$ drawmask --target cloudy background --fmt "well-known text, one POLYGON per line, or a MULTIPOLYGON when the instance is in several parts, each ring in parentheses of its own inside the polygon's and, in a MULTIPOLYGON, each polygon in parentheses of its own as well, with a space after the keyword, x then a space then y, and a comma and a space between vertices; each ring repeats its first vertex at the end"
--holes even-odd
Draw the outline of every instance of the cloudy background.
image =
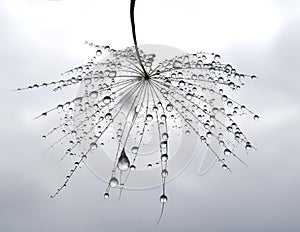
POLYGON ((49 1, 43 0, 0 0, 0 131, 0 232, 97 231, 231 231, 291 231, 300 231, 300 156, 299 152, 300 110, 300 82, 299 78, 300 68, 300 2, 296 0, 213 0, 209 1, 195 0, 138 0, 136 4, 136 15, 138 39, 141 43, 164 44, 176 47, 188 52, 203 51, 220 53, 224 62, 233 63, 238 70, 259 76, 258 80, 249 82, 235 97, 262 116, 258 122, 243 123, 243 129, 259 150, 241 156, 248 164, 248 169, 233 159, 229 166, 234 170, 231 174, 224 172, 217 164, 206 176, 198 176, 197 172, 202 154, 198 154, 189 167, 174 181, 167 185, 169 199, 163 219, 159 226, 155 225, 160 209, 160 188, 143 191, 127 191, 121 201, 113 199, 103 202, 102 197, 106 184, 98 180, 86 169, 80 170, 66 189, 55 199, 48 198, 61 183, 70 166, 68 162, 58 165, 54 165, 63 150, 58 148, 44 154, 40 153, 50 144, 41 140, 41 135, 53 126, 55 118, 31 121, 36 115, 64 100, 72 98, 76 92, 76 88, 57 95, 45 89, 32 91, 14 92, 10 90, 21 86, 58 79, 60 73, 71 67, 85 63, 95 52, 82 44, 87 40, 103 45, 109 44, 117 50, 132 44, 129 20, 129 0, 113 0, 109 1, 79 0, 49 1))

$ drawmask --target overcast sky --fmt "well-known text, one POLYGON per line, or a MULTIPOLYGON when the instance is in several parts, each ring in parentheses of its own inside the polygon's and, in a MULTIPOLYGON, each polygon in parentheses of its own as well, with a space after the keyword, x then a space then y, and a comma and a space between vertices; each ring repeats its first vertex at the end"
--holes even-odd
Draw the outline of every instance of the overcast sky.
POLYGON ((76 89, 66 91, 62 94, 55 94, 46 89, 17 93, 9 90, 22 86, 58 79, 60 73, 71 67, 82 64, 94 55, 94 51, 83 45, 85 40, 119 49, 132 45, 129 20, 129 0, 113 0, 109 1, 79 0, 50 1, 42 0, 0 0, 0 117, 1 121, 0 146, 0 232, 97 231, 210 231, 234 232, 269 231, 300 231, 300 172, 299 136, 300 126, 300 76, 300 0, 213 0, 209 1, 195 0, 180 1, 176 0, 138 0, 136 4, 136 25, 139 44, 163 44, 173 46, 188 52, 204 51, 220 53, 224 62, 229 62, 242 72, 256 74, 260 79, 249 82, 235 97, 262 116, 258 122, 243 123, 243 129, 259 150, 241 156, 250 167, 245 167, 235 160, 229 163, 234 172, 226 174, 217 164, 206 176, 198 176, 197 172, 201 157, 201 153, 181 175, 167 186, 169 198, 164 216, 159 226, 155 225, 160 209, 160 188, 143 191, 127 191, 120 202, 115 197, 105 202, 101 199, 106 186, 85 169, 80 170, 67 188, 55 199, 48 198, 61 183, 70 166, 68 162, 54 166, 63 149, 56 148, 45 154, 40 154, 49 144, 41 139, 41 135, 53 126, 54 118, 32 121, 36 115, 66 99, 70 99, 76 94, 76 89))

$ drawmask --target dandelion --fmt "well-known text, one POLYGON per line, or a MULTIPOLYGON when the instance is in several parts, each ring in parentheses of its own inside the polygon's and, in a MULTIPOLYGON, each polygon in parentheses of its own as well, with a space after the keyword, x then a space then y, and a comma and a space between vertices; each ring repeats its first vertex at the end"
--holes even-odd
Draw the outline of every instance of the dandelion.
POLYGON ((225 159, 231 156, 244 163, 235 152, 237 146, 243 146, 247 152, 254 147, 241 130, 234 118, 249 113, 255 121, 259 117, 248 108, 228 96, 227 91, 235 91, 243 87, 245 79, 253 79, 257 77, 240 73, 230 64, 222 63, 219 54, 199 52, 192 54, 185 54, 158 61, 155 53, 146 53, 138 47, 135 29, 134 14, 135 0, 131 0, 130 13, 134 46, 119 50, 112 49, 108 46, 100 46, 86 42, 91 47, 95 48, 95 56, 84 65, 71 69, 64 73, 61 80, 40 84, 35 84, 19 90, 54 86, 54 92, 73 86, 80 85, 79 92, 77 97, 54 107, 39 115, 36 119, 54 112, 58 112, 62 115, 60 123, 42 137, 46 138, 57 132, 64 133, 49 149, 63 141, 69 144, 61 160, 69 156, 75 157, 74 166, 66 177, 64 182, 51 197, 55 197, 69 182, 74 174, 101 146, 108 145, 113 153, 111 173, 107 181, 108 185, 104 195, 105 199, 109 198, 111 189, 120 187, 120 196, 132 172, 136 171, 143 164, 139 163, 141 154, 153 147, 157 149, 155 159, 147 162, 147 168, 151 169, 159 167, 162 189, 159 199, 162 205, 161 214, 158 223, 162 215, 168 198, 166 190, 166 182, 171 171, 168 165, 171 159, 172 136, 183 129, 186 137, 192 134, 198 138, 216 158, 222 169, 231 171, 225 159))

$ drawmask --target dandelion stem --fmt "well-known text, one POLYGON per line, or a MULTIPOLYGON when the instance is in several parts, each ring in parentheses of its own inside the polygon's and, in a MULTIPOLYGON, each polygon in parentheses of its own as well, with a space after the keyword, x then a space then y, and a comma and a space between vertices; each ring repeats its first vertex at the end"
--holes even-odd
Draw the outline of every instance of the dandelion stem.
POLYGON ((133 39, 135 47, 135 48, 139 62, 140 65, 143 70, 144 74, 144 79, 147 80, 150 78, 150 77, 146 71, 142 63, 139 51, 138 49, 136 36, 135 27, 134 13, 135 1, 137 0, 131 0, 130 9, 130 15, 132 31, 133 39))

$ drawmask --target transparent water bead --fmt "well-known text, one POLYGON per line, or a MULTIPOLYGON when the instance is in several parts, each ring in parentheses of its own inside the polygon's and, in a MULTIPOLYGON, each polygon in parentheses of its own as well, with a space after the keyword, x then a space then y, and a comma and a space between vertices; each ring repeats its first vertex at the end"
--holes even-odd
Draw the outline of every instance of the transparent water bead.
POLYGON ((117 178, 116 177, 112 177, 109 182, 110 187, 114 188, 118 186, 119 182, 117 178))
POLYGON ((160 196, 160 202, 165 203, 168 201, 168 197, 164 194, 160 196))
POLYGON ((123 149, 120 156, 118 160, 117 167, 118 165, 119 170, 124 171, 128 170, 130 166, 130 162, 125 152, 125 149, 123 149))

